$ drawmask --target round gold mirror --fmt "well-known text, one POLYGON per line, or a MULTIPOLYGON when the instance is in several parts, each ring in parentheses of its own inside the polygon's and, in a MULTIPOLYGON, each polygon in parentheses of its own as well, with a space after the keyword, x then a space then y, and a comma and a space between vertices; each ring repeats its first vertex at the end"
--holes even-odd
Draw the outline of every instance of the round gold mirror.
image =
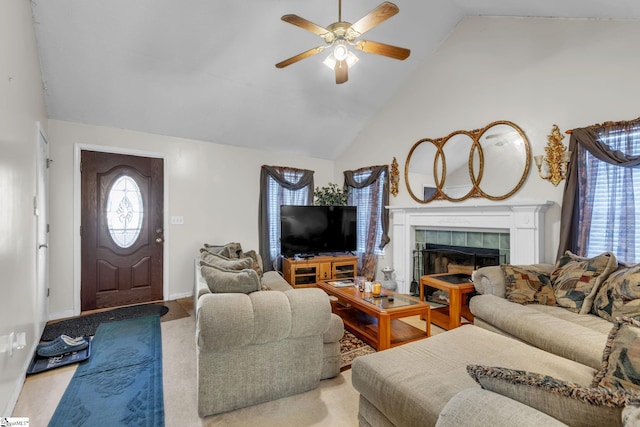
POLYGON ((433 200, 442 199, 456 202, 465 200, 471 197, 482 197, 494 200, 504 200, 519 190, 527 176, 530 165, 530 150, 529 143, 523 131, 514 123, 506 121, 496 121, 483 128, 471 131, 456 131, 444 138, 419 140, 411 149, 405 164, 405 180, 409 194, 419 203, 426 203, 433 200))

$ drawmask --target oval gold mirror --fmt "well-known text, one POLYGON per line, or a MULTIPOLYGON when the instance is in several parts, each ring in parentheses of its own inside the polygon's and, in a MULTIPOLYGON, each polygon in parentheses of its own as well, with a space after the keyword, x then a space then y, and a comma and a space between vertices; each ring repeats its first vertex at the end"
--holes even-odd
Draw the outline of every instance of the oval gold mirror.
MULTIPOLYGON (((494 122, 485 128, 484 132, 479 135, 478 139, 484 158, 483 168, 485 173, 479 185, 480 192, 485 197, 492 200, 502 200, 511 196, 520 188, 528 173, 530 160, 529 144, 522 130, 514 124, 509 122, 494 122)), ((479 162, 474 162, 474 172, 479 166, 479 162)))
POLYGON ((530 150, 529 143, 523 131, 514 123, 506 121, 496 121, 483 128, 471 131, 456 131, 444 138, 419 140, 411 149, 405 164, 405 180, 410 196, 419 203, 426 203, 434 200, 443 199, 455 202, 463 201, 471 197, 483 197, 493 200, 504 200, 519 190, 527 176, 530 165, 530 150))
MULTIPOLYGON (((435 166, 434 161, 438 151, 438 147, 434 141, 429 139, 423 139, 414 144, 410 151, 405 167, 405 180, 407 187, 409 193, 413 199, 423 203, 436 199, 439 194, 436 183, 436 177, 438 174, 434 169, 435 166)), ((442 170, 438 173, 442 176, 442 170)))
POLYGON ((441 183, 440 188, 445 199, 452 201, 462 201, 469 197, 474 192, 474 185, 471 173, 470 166, 471 156, 473 152, 472 148, 474 144, 473 134, 463 131, 456 131, 445 138, 442 144, 441 156, 436 156, 435 162, 436 166, 435 170, 444 170, 443 175, 436 178, 436 182, 441 183))

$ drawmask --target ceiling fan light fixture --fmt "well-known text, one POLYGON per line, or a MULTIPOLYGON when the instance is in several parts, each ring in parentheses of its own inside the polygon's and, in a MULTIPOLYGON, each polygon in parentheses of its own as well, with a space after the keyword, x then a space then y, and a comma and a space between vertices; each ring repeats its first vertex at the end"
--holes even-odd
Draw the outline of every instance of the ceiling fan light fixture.
MULTIPOLYGON (((336 63, 340 60, 338 56, 336 56, 335 49, 332 53, 327 56, 323 62, 330 69, 334 70, 336 63)), ((348 68, 350 68, 357 63, 359 59, 354 53, 349 50, 344 45, 344 49, 346 50, 346 61, 348 68)), ((340 57, 345 58, 345 55, 340 57)))
POLYGON ((340 43, 337 43, 333 51, 333 53, 335 60, 340 61, 344 60, 348 57, 349 51, 344 42, 340 43))

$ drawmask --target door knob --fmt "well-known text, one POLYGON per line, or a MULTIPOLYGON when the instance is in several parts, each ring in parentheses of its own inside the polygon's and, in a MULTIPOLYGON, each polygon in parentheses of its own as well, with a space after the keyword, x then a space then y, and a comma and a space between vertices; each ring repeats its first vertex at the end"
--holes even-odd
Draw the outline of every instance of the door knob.
POLYGON ((159 237, 155 239, 156 243, 162 243, 163 241, 163 239, 159 237))

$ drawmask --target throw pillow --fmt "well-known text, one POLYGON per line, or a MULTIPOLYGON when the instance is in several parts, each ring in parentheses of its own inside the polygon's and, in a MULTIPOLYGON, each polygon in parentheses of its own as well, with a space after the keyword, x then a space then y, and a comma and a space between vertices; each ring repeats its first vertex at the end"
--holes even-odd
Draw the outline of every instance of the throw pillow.
POLYGON ((562 306, 572 311, 582 314, 590 313, 594 299, 599 287, 617 267, 616 257, 612 252, 607 252, 592 258, 582 258, 568 251, 559 258, 551 275, 551 281, 558 305, 562 306))
POLYGON ((543 270, 537 270, 532 265, 527 268, 505 264, 502 264, 501 268, 505 277, 506 287, 506 299, 512 302, 521 304, 536 303, 546 305, 556 305, 554 293, 548 273, 543 270))
POLYGON ((640 319, 640 264, 636 264, 631 266, 623 266, 611 273, 607 280, 602 284, 595 297, 592 309, 592 313, 597 315, 609 321, 614 322, 617 317, 627 317, 640 319))
POLYGON ((210 252, 219 254, 224 256, 228 258, 240 258, 242 252, 241 243, 232 242, 224 245, 214 245, 204 244, 204 249, 210 252))
POLYGON ((608 336, 607 343, 603 352, 602 367, 595 376, 592 385, 604 387, 614 387, 637 392, 640 396, 640 322, 630 318, 623 317, 617 318, 613 327, 608 336))
POLYGON ((261 289, 261 284, 256 272, 252 269, 236 270, 229 270, 211 265, 201 265, 201 272, 211 292, 216 293, 250 293, 261 289))
POLYGON ((204 251, 201 255, 201 265, 205 265, 204 264, 217 266, 225 269, 232 270, 241 270, 251 268, 253 264, 252 260, 248 258, 232 259, 223 256, 219 254, 204 251))
POLYGON ((478 365, 468 365, 467 370, 470 376, 483 388, 513 399, 547 414, 568 425, 575 426, 602 426, 621 425, 622 413, 625 406, 640 403, 634 395, 626 390, 586 387, 573 383, 556 379, 552 377, 530 372, 497 367, 490 367, 478 365))
POLYGON ((264 277, 263 276, 262 262, 258 254, 253 250, 251 250, 247 252, 242 254, 241 259, 248 259, 252 260, 250 268, 254 269, 260 278, 264 277))

